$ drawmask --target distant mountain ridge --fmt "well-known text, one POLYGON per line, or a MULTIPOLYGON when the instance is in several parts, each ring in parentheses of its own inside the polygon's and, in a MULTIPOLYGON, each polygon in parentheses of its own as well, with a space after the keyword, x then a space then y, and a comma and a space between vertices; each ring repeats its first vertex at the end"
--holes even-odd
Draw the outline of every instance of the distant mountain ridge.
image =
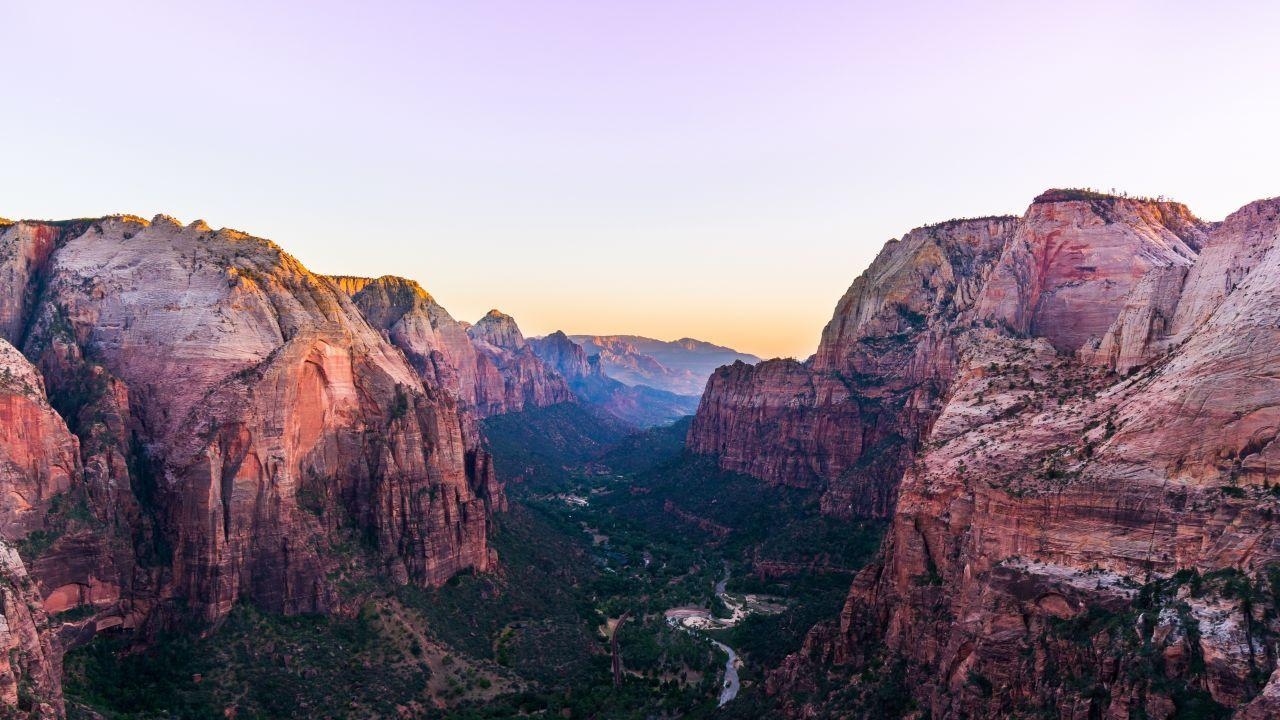
POLYGON ((751 364, 759 363, 761 358, 726 347, 688 337, 673 341, 666 341, 635 335, 569 335, 570 339, 583 347, 587 355, 599 355, 605 375, 628 385, 644 385, 682 395, 701 395, 707 379, 716 368, 739 361, 751 364))
POLYGON ((599 355, 589 355, 582 346, 574 342, 562 332, 558 331, 545 337, 532 339, 530 343, 534 353, 552 370, 560 374, 579 398, 600 408, 611 415, 638 427, 646 427, 668 423, 693 414, 697 410, 699 395, 683 395, 645 385, 630 385, 605 375, 599 355))

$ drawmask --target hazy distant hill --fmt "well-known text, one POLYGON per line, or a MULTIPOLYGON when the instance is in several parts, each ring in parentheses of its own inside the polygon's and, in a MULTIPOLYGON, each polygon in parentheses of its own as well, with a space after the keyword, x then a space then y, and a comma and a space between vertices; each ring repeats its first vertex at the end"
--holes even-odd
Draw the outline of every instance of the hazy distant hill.
POLYGON ((761 358, 726 347, 690 338, 668 341, 629 335, 574 335, 570 338, 585 349, 588 355, 599 355, 605 374, 628 385, 646 385, 680 394, 700 396, 707 379, 716 368, 739 360, 752 364, 759 362, 761 358))

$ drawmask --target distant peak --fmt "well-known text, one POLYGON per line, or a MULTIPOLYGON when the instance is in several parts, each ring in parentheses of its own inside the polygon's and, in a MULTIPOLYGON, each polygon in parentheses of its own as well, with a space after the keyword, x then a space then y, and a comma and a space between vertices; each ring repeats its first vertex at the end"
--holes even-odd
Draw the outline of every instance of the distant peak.
POLYGON ((467 331, 472 338, 481 340, 495 346, 513 350, 517 350, 525 346, 526 342, 514 318, 496 309, 492 309, 467 331))
POLYGON ((151 225, 155 227, 164 227, 181 228, 182 224, 175 218, 166 214, 156 214, 151 221, 151 225))

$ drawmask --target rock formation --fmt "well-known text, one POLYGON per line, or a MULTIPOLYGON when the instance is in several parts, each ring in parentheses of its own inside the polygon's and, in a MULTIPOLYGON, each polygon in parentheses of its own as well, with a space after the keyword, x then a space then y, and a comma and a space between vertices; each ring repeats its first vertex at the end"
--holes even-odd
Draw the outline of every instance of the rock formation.
POLYGON ((40 593, 13 544, 45 529, 45 517, 80 474, 79 442, 46 399, 43 380, 33 366, 8 342, 0 338, 0 497, 4 498, 0 505, 0 705, 31 717, 58 717, 61 713, 61 649, 49 628, 40 593))
POLYGON ((14 542, 41 528, 53 497, 69 490, 73 479, 79 475, 79 442, 47 400, 43 379, 33 366, 6 340, 0 339, 0 499, 0 538, 14 542))
POLYGON ((541 407, 572 400, 573 394, 564 378, 543 363, 528 344, 513 318, 496 310, 492 310, 466 331, 476 346, 478 387, 483 387, 480 410, 483 416, 535 407, 541 407))
POLYGON ((63 717, 61 646, 50 630, 48 618, 41 606, 38 592, 17 551, 6 542, 0 540, 0 706, 5 717, 54 718, 63 717))
POLYGON ((447 373, 426 372, 423 359, 388 342, 334 282, 311 273, 275 245, 243 233, 159 216, 151 222, 118 216, 74 223, 13 223, 0 228, 0 333, 0 411, 7 418, 0 439, 0 481, 7 499, 0 517, 0 535, 24 552, 2 564, 8 581, 4 605, 10 661, 0 676, 17 678, 17 697, 7 691, 0 700, 36 708, 21 688, 48 689, 53 714, 61 711, 54 684, 63 642, 80 642, 102 628, 162 624, 189 617, 215 621, 240 600, 285 613, 345 611, 340 582, 378 573, 398 582, 436 586, 463 569, 487 570, 495 562, 486 540, 490 514, 504 502, 489 459, 447 373), (43 615, 88 606, 90 617, 48 631, 43 615))
POLYGON ((771 360, 752 366, 738 364, 717 370, 708 383, 689 433, 690 450, 716 456, 722 467, 755 475, 773 482, 824 490, 823 508, 834 515, 885 515, 891 512, 897 479, 939 406, 955 364, 956 340, 953 328, 976 313, 982 286, 1020 225, 1016 218, 981 218, 921 228, 888 243, 867 271, 845 292, 824 332, 817 353, 807 361, 771 360))
POLYGON ((382 331, 395 346, 401 349, 420 375, 447 389, 479 418, 570 401, 573 396, 563 378, 545 367, 529 347, 513 318, 494 309, 470 328, 457 321, 414 281, 387 275, 376 279, 341 276, 332 279, 350 295, 372 325, 382 331))
MULTIPOLYGON (((930 247, 913 233, 889 245, 841 303, 816 356, 806 364, 726 370, 709 384, 689 441, 696 449, 719 453, 723 465, 757 462, 748 443, 770 459, 755 471, 782 482, 795 482, 797 463, 831 493, 849 477, 794 455, 841 452, 840 433, 885 421, 904 429, 910 451, 880 479, 898 494, 881 559, 858 575, 840 619, 815 627, 803 649, 769 678, 769 688, 794 715, 865 716, 902 693, 928 717, 1211 717, 1235 710, 1239 717, 1274 717, 1280 710, 1276 642, 1280 635, 1280 505, 1273 490, 1280 391, 1271 379, 1280 360, 1279 201, 1253 203, 1218 225, 1200 222, 1178 204, 1052 190, 1038 198, 1023 218, 946 224, 923 231, 946 239, 930 247), (825 372, 851 388, 847 396, 806 393, 825 372), (863 407, 872 391, 875 398, 907 398, 903 405, 863 407), (811 445, 765 445, 778 432, 811 445)), ((856 493, 882 494, 882 485, 862 483, 856 493)))

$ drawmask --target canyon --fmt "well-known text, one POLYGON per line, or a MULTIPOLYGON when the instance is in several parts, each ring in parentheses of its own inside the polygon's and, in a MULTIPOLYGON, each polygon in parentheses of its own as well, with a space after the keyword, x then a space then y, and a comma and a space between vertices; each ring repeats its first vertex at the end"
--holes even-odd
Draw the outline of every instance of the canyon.
POLYGON ((472 324, 457 320, 413 279, 315 274, 267 239, 161 216, 0 223, 0 641, 0 704, 19 717, 169 716, 188 700, 209 714, 483 717, 539 712, 602 717, 931 717, 1262 718, 1280 715, 1280 482, 1270 473, 1280 434, 1280 200, 1254 201, 1220 222, 1203 222, 1178 202, 1049 189, 1020 215, 961 219, 917 228, 889 242, 840 299, 811 358, 764 360, 691 339, 666 343, 633 336, 525 336, 513 317, 494 309, 472 324), (699 618, 697 634, 669 619, 699 618))
POLYGON ((353 616, 368 600, 368 586, 437 588, 461 573, 494 573, 502 566, 489 538, 508 501, 481 433, 485 418, 577 404, 625 428, 643 427, 692 413, 697 399, 615 381, 563 333, 528 341, 512 318, 494 309, 473 325, 456 321, 417 283, 400 277, 318 276, 266 239, 161 215, 149 220, 126 215, 62 222, 0 221, 0 489, 6 499, 0 512, 5 660, 0 669, 0 704, 27 717, 63 717, 62 656, 103 636, 134 638, 140 648, 169 633, 217 628, 241 605, 284 615, 353 616))

